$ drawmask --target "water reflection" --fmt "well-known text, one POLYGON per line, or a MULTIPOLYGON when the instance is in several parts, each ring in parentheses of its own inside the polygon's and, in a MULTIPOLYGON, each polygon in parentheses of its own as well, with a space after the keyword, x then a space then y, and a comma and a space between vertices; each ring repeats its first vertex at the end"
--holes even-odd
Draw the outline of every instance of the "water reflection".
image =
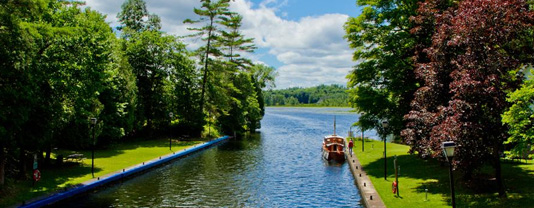
POLYGON ((333 133, 333 114, 337 115, 338 134, 346 136, 349 126, 357 120, 357 115, 347 111, 350 109, 328 108, 267 108, 260 133, 241 139, 232 139, 220 145, 192 155, 127 181, 91 194, 87 194, 55 207, 138 207, 214 206, 219 207, 287 207, 302 206, 325 207, 361 207, 359 194, 347 164, 329 163, 321 159, 322 136, 333 133))

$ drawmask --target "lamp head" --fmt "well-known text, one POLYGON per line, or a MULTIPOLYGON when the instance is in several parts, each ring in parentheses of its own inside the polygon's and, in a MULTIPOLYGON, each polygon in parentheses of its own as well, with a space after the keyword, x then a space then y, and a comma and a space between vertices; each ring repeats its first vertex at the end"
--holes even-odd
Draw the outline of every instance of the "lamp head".
POLYGON ((454 157, 454 156, 456 145, 454 141, 446 141, 441 144, 442 149, 444 153, 445 157, 451 158, 454 157))
POLYGON ((90 121, 91 119, 91 124, 94 125, 97 123, 97 118, 91 118, 90 121))
POLYGON ((386 120, 383 120, 382 123, 382 127, 384 128, 388 128, 389 124, 390 123, 386 120))

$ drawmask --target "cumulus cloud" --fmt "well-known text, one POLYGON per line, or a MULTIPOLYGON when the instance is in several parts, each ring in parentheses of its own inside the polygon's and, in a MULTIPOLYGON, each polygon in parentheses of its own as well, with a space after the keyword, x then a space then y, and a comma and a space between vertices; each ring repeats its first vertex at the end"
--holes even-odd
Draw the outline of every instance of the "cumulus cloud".
POLYGON ((244 16, 242 29, 244 34, 250 37, 254 37, 259 47, 269 48, 269 53, 277 58, 283 65, 278 68, 279 76, 276 81, 278 88, 315 86, 321 84, 346 84, 347 80, 345 78, 354 63, 352 61, 352 52, 343 38, 344 34, 343 25, 349 16, 342 14, 325 14, 320 16, 308 17, 304 17, 297 21, 292 21, 286 20, 276 14, 278 7, 268 7, 266 3, 262 3, 258 8, 254 9, 252 3, 242 0, 236 0, 232 7, 233 10, 238 12, 244 16))
MULTIPOLYGON (((255 38, 255 44, 259 47, 267 50, 268 55, 275 57, 281 64, 277 70, 279 75, 276 81, 277 88, 298 87, 307 87, 322 84, 340 84, 345 85, 347 81, 345 77, 354 65, 352 61, 352 52, 343 38, 344 34, 343 25, 348 18, 347 14, 326 14, 319 16, 307 16, 295 21, 288 20, 278 14, 287 3, 287 0, 265 0, 257 5, 248 0, 236 0, 231 3, 231 10, 243 15, 243 21, 242 32, 248 37, 255 38)), ((162 19, 162 29, 170 34, 182 36, 192 33, 186 29, 192 26, 181 23, 187 18, 194 19, 198 18, 193 12, 193 8, 199 8, 201 3, 197 0, 183 0, 177 1, 151 0, 146 2, 149 12, 159 15, 162 19)), ((96 10, 108 15, 107 20, 114 26, 118 25, 116 18, 123 1, 87 0, 87 5, 96 10)), ((269 64, 268 60, 263 60, 264 55, 260 54, 246 55, 256 62, 265 62, 269 64)), ((186 40, 189 45, 194 48, 201 43, 197 40, 186 40)))

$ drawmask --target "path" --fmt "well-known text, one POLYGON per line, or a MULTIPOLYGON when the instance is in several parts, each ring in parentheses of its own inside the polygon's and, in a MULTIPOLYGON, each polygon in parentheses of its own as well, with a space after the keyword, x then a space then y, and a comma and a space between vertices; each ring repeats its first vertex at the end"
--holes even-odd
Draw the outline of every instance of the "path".
MULTIPOLYGON (((386 207, 382 200, 380 196, 377 192, 367 174, 363 169, 357 157, 353 153, 352 155, 346 150, 346 158, 352 173, 356 181, 365 205, 368 208, 384 208, 386 207)), ((346 140, 346 146, 348 147, 346 140)))

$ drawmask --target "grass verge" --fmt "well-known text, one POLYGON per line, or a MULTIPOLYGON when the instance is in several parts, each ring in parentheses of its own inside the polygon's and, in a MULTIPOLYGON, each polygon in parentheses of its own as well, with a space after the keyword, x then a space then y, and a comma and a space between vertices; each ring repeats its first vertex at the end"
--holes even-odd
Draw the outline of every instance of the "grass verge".
MULTIPOLYGON (((430 207, 434 208, 445 207, 451 207, 450 196, 449 173, 447 164, 443 164, 433 159, 423 160, 414 155, 408 154, 409 146, 391 143, 387 143, 387 180, 384 180, 384 169, 383 142, 378 141, 366 140, 364 153, 361 148, 361 140, 356 140, 353 149, 361 163, 387 207, 395 208, 422 207, 430 207), (397 162, 400 166, 399 184, 400 198, 392 193, 392 182, 395 180, 393 162, 395 154, 397 158, 397 162)), ((534 163, 530 161, 525 163, 517 163, 503 160, 502 165, 504 181, 507 193, 507 198, 499 198, 491 184, 474 188, 462 182, 460 173, 455 170, 455 190, 457 207, 532 207, 534 203, 534 163)), ((485 168, 489 175, 491 169, 485 168)))
MULTIPOLYGON (((17 181, 8 187, 6 191, 0 195, 0 207, 12 206, 37 197, 43 196, 62 189, 93 179, 91 172, 91 151, 86 151, 74 152, 65 150, 53 152, 55 155, 60 154, 67 155, 77 153, 85 154, 86 159, 79 163, 72 163, 68 162, 59 167, 40 169, 42 176, 41 180, 33 186, 31 181, 17 181)), ((181 141, 173 140, 172 151, 169 148, 169 139, 158 139, 156 140, 129 142, 116 145, 105 150, 96 150, 94 162, 95 163, 94 174, 95 178, 159 157, 173 152, 179 151, 197 144, 201 143, 201 141, 181 141)))

